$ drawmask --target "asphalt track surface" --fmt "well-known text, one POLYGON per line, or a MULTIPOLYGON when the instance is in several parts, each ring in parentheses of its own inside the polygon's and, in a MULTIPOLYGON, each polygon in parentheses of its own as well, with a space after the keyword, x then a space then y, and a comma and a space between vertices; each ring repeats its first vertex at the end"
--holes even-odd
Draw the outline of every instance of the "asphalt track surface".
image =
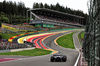
MULTIPOLYGON (((0 65, 1 66, 74 66, 75 63, 78 56, 78 51, 77 51, 74 49, 69 49, 63 48, 59 46, 56 44, 55 44, 54 40, 58 37, 65 34, 69 33, 71 32, 65 32, 67 33, 62 33, 51 36, 47 38, 43 41, 45 45, 46 46, 54 50, 58 51, 58 54, 62 54, 63 56, 63 54, 67 56, 67 61, 65 62, 50 62, 50 56, 51 58, 52 54, 50 54, 42 56, 35 56, 31 57, 25 56, 2 56, 3 59, 3 57, 6 58, 17 58, 18 60, 9 61, 5 62, 1 62, 0 65)), ((40 45, 39 43, 40 43, 38 39, 37 43, 40 45)))

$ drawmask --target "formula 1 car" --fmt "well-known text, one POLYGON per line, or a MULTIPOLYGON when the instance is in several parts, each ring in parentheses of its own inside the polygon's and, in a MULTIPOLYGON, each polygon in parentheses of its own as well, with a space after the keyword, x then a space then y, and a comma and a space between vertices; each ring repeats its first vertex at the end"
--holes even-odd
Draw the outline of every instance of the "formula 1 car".
POLYGON ((66 62, 67 58, 67 56, 65 55, 55 55, 51 56, 51 57, 50 61, 53 62, 59 61, 60 62, 66 62))
POLYGON ((36 45, 34 43, 26 41, 24 41, 24 44, 30 45, 32 47, 36 47, 36 45))

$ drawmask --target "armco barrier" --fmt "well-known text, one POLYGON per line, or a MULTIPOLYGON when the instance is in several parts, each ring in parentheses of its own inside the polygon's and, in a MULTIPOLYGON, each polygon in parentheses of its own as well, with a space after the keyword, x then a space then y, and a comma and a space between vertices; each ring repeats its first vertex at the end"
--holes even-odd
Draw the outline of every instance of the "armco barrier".
POLYGON ((77 63, 75 63, 77 64, 73 66, 88 66, 88 64, 86 60, 83 55, 82 49, 80 49, 80 50, 77 63))
POLYGON ((28 50, 35 49, 35 47, 31 47, 33 48, 25 48, 17 49, 5 50, 0 50, 0 53, 9 52, 15 52, 19 51, 28 50))
POLYGON ((74 65, 75 66, 80 66, 80 51, 77 58, 77 59, 74 65))
POLYGON ((11 52, 11 50, 0 50, 0 53, 9 52, 11 52))

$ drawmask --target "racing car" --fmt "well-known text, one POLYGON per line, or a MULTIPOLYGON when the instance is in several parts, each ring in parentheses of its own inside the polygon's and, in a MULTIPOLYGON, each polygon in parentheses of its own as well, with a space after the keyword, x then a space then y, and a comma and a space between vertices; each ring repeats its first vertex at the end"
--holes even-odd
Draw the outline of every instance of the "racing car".
POLYGON ((67 56, 65 55, 55 55, 51 56, 51 57, 50 61, 53 62, 59 61, 60 62, 66 62, 67 58, 67 56))
POLYGON ((35 43, 30 42, 26 41, 24 41, 24 44, 30 45, 32 47, 36 47, 35 43))

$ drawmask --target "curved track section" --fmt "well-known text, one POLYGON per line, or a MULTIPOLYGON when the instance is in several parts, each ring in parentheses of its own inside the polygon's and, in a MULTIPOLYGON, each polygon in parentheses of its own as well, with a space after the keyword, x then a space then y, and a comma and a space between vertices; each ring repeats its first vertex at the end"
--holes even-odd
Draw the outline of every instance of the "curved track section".
MULTIPOLYGON (((0 63, 0 66, 74 66, 76 60, 78 55, 78 51, 74 50, 76 49, 71 50, 73 49, 69 49, 63 48, 55 44, 54 40, 58 37, 62 35, 67 34, 72 32, 74 31, 63 31, 65 32, 61 32, 54 34, 56 33, 51 33, 47 34, 46 32, 46 34, 38 35, 34 36, 34 35, 23 37, 20 39, 19 37, 18 41, 20 42, 21 41, 22 43, 24 38, 26 41, 34 42, 34 43, 39 45, 40 46, 36 46, 39 48, 48 50, 51 49, 53 51, 54 50, 58 51, 59 54, 62 54, 67 55, 67 61, 65 62, 50 62, 50 58, 52 54, 41 56, 37 56, 26 58, 21 58, 20 56, 19 60, 10 61, 6 62, 0 63), (52 35, 49 35, 50 34, 52 35), (37 36, 39 37, 36 37, 37 36)), ((18 59, 18 56, 17 57, 18 59)))

